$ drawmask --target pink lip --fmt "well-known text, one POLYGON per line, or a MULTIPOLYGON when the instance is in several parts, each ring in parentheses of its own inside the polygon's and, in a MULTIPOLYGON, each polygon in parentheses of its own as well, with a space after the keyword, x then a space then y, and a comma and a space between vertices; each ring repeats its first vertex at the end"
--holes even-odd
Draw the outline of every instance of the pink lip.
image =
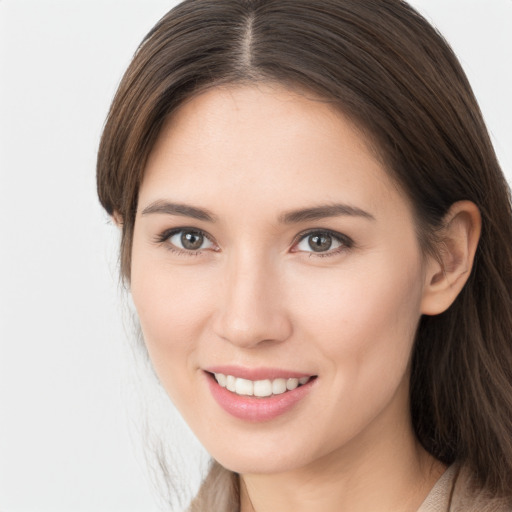
POLYGON ((211 373, 220 373, 226 375, 231 375, 235 377, 256 381, 257 380, 273 380, 279 378, 299 378, 312 376, 312 374, 308 374, 275 368, 246 368, 238 366, 226 365, 216 366, 204 368, 204 371, 211 373))
MULTIPOLYGON (((269 421, 282 415, 292 408, 311 391, 316 379, 312 379, 307 383, 292 390, 279 395, 275 395, 263 398, 247 396, 240 396, 220 386, 212 375, 205 373, 211 394, 222 409, 234 417, 249 422, 262 422, 269 421)), ((259 378, 250 380, 261 380, 259 378)), ((232 376, 233 373, 226 373, 232 376)), ((302 373, 301 376, 307 376, 302 373)), ((283 372, 279 375, 283 376, 283 372)), ((218 373, 225 373, 220 371, 218 373)), ((242 378, 248 378, 240 376, 242 378)))

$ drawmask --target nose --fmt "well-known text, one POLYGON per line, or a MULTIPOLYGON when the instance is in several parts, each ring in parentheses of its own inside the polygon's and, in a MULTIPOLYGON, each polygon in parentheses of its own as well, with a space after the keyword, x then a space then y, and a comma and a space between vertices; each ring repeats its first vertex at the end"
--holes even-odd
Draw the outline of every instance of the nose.
POLYGON ((213 321, 213 328, 216 335, 231 343, 243 348, 251 348, 259 346, 263 343, 279 343, 289 338, 292 332, 292 325, 290 317, 287 311, 285 284, 279 270, 269 259, 263 256, 257 257, 253 255, 240 255, 227 261, 224 269, 213 321))

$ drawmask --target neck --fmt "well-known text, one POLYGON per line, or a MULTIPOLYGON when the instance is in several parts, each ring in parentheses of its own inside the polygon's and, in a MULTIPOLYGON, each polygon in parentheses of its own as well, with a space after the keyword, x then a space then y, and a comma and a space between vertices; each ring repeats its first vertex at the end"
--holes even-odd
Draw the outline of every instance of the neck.
POLYGON ((383 512, 415 512, 446 468, 426 452, 417 441, 408 417, 404 417, 402 424, 397 424, 395 415, 392 421, 388 421, 384 418, 379 418, 362 433, 338 450, 322 457, 307 466, 276 474, 241 474, 241 512, 307 512, 318 510, 325 512, 364 512, 376 510, 383 512))

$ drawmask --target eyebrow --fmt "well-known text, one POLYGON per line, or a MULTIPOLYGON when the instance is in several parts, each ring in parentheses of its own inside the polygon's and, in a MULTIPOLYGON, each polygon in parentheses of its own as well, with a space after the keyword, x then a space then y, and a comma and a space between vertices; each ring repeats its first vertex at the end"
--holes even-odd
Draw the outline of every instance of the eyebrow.
MULTIPOLYGON (((279 216, 279 222, 286 224, 291 224, 319 220, 325 218, 341 216, 355 216, 364 218, 370 220, 375 220, 374 216, 368 212, 357 207, 343 204, 333 204, 289 211, 284 213, 279 216)), ((158 214, 176 215, 189 217, 208 222, 216 222, 217 219, 215 215, 206 209, 201 208, 179 203, 175 203, 162 200, 157 200, 142 210, 141 215, 158 214)))
POLYGON ((309 208, 290 211, 281 215, 279 220, 283 223, 288 224, 319 220, 325 218, 341 216, 352 216, 361 217, 370 220, 375 220, 374 216, 368 212, 357 207, 343 204, 333 204, 309 208))
POLYGON ((215 222, 217 218, 212 213, 205 209, 184 204, 179 203, 175 203, 159 200, 152 203, 141 211, 141 215, 158 214, 162 214, 184 216, 193 218, 204 221, 215 222))

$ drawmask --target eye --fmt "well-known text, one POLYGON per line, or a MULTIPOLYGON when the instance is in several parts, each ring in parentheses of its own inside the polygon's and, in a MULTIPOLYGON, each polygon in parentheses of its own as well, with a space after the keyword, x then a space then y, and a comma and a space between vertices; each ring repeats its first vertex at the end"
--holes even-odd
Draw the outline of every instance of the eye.
POLYGON ((302 251, 303 252, 317 253, 319 255, 326 255, 335 254, 344 249, 350 248, 353 244, 352 240, 344 235, 327 231, 310 231, 302 236, 294 248, 294 252, 302 251))
POLYGON ((180 250, 185 251, 199 251, 216 248, 214 244, 202 231, 194 229, 182 229, 164 233, 161 238, 162 242, 166 241, 171 245, 180 250))

